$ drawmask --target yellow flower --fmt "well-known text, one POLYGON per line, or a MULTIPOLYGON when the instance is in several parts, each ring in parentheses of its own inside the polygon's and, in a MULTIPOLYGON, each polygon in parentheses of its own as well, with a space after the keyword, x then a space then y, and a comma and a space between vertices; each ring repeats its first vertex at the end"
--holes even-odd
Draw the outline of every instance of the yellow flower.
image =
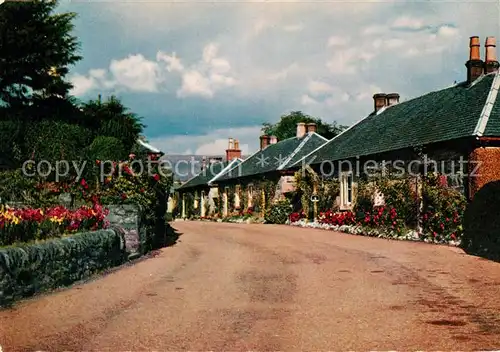
POLYGON ((59 218, 55 216, 54 216, 50 218, 50 221, 53 222, 60 224, 62 223, 64 219, 63 218, 59 218))

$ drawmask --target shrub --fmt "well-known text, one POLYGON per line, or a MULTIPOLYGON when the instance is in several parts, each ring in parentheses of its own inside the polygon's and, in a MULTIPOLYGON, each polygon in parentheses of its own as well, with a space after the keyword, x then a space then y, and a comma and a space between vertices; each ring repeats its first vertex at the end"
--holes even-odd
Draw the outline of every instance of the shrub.
POLYGON ((463 232, 462 221, 467 202, 463 194, 456 190, 441 186, 438 182, 438 177, 428 177, 423 186, 423 207, 422 222, 424 237, 443 242, 455 241, 461 239, 463 232))
POLYGON ((292 207, 289 200, 281 200, 272 205, 266 212, 264 218, 265 223, 274 224, 285 224, 288 220, 291 213, 291 209, 292 207))
POLYGON ((40 243, 0 248, 0 305, 4 305, 16 299, 29 296, 44 291, 67 285, 87 277, 104 269, 118 265, 125 261, 126 255, 123 239, 112 230, 100 230, 94 232, 80 233, 68 238, 53 239, 40 243))

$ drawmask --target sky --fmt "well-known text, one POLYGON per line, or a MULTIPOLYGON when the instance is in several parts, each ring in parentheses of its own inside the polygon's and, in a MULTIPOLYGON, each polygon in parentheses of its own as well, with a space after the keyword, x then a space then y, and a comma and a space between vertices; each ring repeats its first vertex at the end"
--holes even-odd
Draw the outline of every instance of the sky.
POLYGON ((75 32, 81 43, 80 53, 84 58, 71 69, 69 77, 74 85, 72 94, 83 100, 116 95, 134 112, 141 116, 146 125, 145 134, 151 144, 169 154, 223 155, 230 137, 238 139, 244 155, 258 150, 261 125, 265 122, 277 122, 282 114, 299 110, 327 121, 350 126, 373 111, 373 93, 399 93, 403 101, 465 80, 470 36, 477 35, 481 38, 481 55, 484 56, 484 40, 488 36, 500 37, 500 4, 496 1, 321 1, 164 1, 80 1, 62 0, 58 10, 76 12, 75 32))

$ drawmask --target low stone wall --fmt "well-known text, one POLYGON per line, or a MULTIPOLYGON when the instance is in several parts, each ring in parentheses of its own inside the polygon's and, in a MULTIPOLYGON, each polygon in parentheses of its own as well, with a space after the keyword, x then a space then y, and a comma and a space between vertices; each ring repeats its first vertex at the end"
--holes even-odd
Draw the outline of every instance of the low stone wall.
POLYGON ((110 205, 105 207, 109 209, 109 212, 107 218, 112 228, 121 233, 125 240, 126 250, 130 257, 135 257, 144 253, 145 235, 145 229, 141 222, 141 210, 139 206, 128 204, 123 205, 110 205))
POLYGON ((84 279, 105 269, 119 265, 126 261, 127 257, 124 240, 115 230, 101 230, 93 232, 75 234, 70 237, 48 240, 43 242, 0 248, 0 306, 4 306, 18 299, 31 296, 37 293, 68 285, 76 281, 84 279))

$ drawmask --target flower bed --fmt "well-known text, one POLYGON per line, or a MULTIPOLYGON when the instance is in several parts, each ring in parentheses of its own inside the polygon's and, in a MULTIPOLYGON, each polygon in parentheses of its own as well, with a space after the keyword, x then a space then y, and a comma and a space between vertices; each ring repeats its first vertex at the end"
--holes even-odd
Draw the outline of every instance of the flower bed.
POLYGON ((27 242, 52 238, 83 231, 92 231, 107 228, 109 224, 105 219, 109 211, 96 203, 91 207, 87 206, 83 206, 75 210, 70 210, 62 206, 59 206, 45 209, 21 208, 11 208, 3 206, 0 209, 0 246, 10 245, 20 242, 27 242))
POLYGON ((359 235, 392 239, 422 241, 430 243, 450 244, 456 246, 460 245, 461 231, 460 218, 457 212, 453 218, 443 220, 440 214, 427 213, 423 215, 423 234, 407 228, 399 217, 395 208, 382 206, 376 207, 371 211, 357 215, 350 211, 342 212, 337 212, 329 211, 320 213, 316 222, 307 222, 303 213, 293 213, 290 217, 290 224, 296 226, 325 229, 359 235))
POLYGON ((314 228, 342 232, 350 234, 398 240, 404 240, 421 241, 429 243, 443 244, 447 244, 455 246, 459 246, 461 241, 452 241, 454 240, 447 241, 441 240, 443 241, 436 240, 428 236, 420 234, 416 231, 407 229, 400 231, 395 231, 394 229, 386 228, 373 228, 359 224, 349 225, 332 225, 324 223, 314 222, 307 222, 304 220, 298 220, 300 221, 290 223, 289 225, 310 228, 314 228))

